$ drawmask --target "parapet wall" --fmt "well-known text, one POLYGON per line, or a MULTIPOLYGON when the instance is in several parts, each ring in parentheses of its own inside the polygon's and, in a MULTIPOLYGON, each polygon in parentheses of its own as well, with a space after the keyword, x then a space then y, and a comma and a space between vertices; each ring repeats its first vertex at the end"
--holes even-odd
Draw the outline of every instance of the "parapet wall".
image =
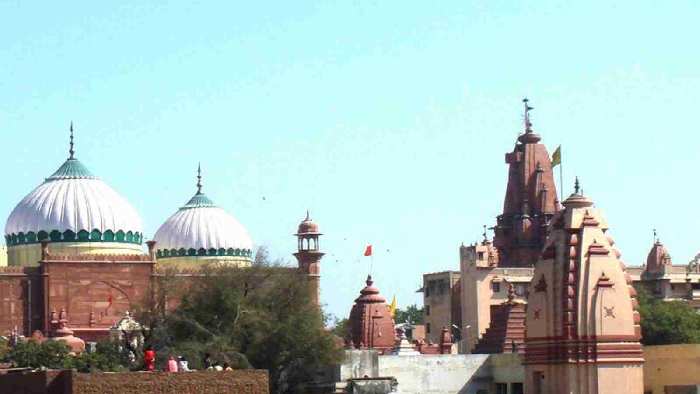
POLYGON ((489 355, 469 354, 471 355, 428 355, 406 356, 379 356, 379 377, 394 377, 398 382, 398 389, 401 393, 410 394, 443 394, 463 392, 475 392, 480 389, 489 390, 490 386, 492 373, 488 361, 489 355))
POLYGON ((220 372, 206 371, 179 373, 157 372, 101 373, 88 374, 65 371, 33 372, 21 374, 0 375, 0 393, 67 394, 141 394, 145 393, 162 394, 176 393, 181 394, 198 394, 202 393, 213 394, 269 394, 269 379, 268 372, 264 370, 237 370, 228 372, 220 372))

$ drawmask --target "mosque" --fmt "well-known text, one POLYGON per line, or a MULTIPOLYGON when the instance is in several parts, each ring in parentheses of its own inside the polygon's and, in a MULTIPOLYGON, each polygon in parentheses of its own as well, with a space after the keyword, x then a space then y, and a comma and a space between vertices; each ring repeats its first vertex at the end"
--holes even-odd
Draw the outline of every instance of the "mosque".
MULTIPOLYGON (((96 340, 109 335, 109 329, 137 304, 145 302, 155 287, 165 268, 172 267, 176 275, 191 276, 193 271, 205 264, 223 264, 244 267, 251 266, 253 259, 253 240, 244 226, 203 192, 201 168, 198 169, 195 194, 162 224, 144 249, 144 233, 140 216, 129 202, 105 182, 91 172, 76 156, 71 124, 69 156, 63 164, 17 204, 7 220, 5 228, 5 247, 0 250, 0 326, 0 334, 14 333, 27 336, 38 330, 51 335, 58 311, 75 335, 86 340, 96 340)), ((313 294, 317 303, 320 274, 319 263, 324 254, 319 251, 318 239, 321 234, 316 223, 307 214, 297 230, 298 250, 294 255, 315 289, 313 294)))

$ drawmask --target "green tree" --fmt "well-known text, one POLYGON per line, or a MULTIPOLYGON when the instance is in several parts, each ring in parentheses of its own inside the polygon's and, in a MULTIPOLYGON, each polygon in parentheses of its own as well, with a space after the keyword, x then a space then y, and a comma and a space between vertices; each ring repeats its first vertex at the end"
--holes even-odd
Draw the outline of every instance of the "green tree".
POLYGON ((423 308, 418 308, 416 304, 407 306, 405 310, 397 308, 395 316, 395 323, 400 324, 400 323, 423 324, 424 319, 423 312, 423 308))
POLYGON ((63 367, 67 369, 74 369, 80 372, 119 372, 129 370, 130 363, 129 362, 127 350, 119 347, 119 343, 115 341, 106 340, 97 343, 96 348, 94 352, 84 352, 76 356, 68 357, 64 360, 63 367))
POLYGON ((347 318, 339 319, 336 317, 334 320, 333 328, 331 330, 332 333, 341 339, 345 339, 350 337, 350 330, 349 321, 347 318))
POLYGON ((49 340, 40 343, 32 340, 18 342, 7 354, 7 358, 15 367, 28 368, 42 368, 57 369, 62 368, 69 357, 70 348, 64 342, 49 340))
POLYGON ((156 349, 161 363, 169 355, 185 355, 193 367, 202 369, 205 353, 213 361, 221 363, 225 362, 239 368, 253 367, 269 370, 272 391, 276 393, 301 392, 304 382, 310 381, 319 369, 339 361, 342 354, 341 349, 336 346, 333 335, 325 330, 321 313, 311 301, 309 288, 304 276, 293 270, 269 264, 260 258, 253 267, 245 268, 204 266, 199 277, 190 283, 190 287, 175 310, 166 314, 162 320, 154 319, 148 343, 156 349))
POLYGON ((639 311, 641 317, 642 341, 643 345, 654 345, 700 343, 700 316, 690 305, 682 301, 666 301, 655 299, 644 289, 640 288, 638 292, 639 311))

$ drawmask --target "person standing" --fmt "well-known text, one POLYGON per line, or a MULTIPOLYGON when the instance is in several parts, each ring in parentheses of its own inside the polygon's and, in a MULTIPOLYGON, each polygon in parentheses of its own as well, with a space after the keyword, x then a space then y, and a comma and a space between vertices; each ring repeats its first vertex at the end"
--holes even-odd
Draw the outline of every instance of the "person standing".
POLYGON ((170 356, 169 356, 167 368, 168 368, 168 372, 178 372, 178 364, 177 362, 172 355, 170 356))
POLYGON ((147 347, 144 353, 144 360, 145 366, 147 371, 154 371, 155 369, 156 354, 154 350, 150 347, 147 347))

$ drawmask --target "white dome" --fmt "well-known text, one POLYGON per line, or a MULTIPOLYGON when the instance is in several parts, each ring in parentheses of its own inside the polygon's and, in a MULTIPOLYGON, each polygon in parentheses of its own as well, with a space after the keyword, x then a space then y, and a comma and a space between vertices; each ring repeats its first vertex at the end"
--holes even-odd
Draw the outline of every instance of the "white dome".
POLYGON ((236 256, 249 259, 252 255, 253 243, 246 229, 231 215, 221 208, 216 206, 208 197, 198 191, 194 197, 167 220, 154 235, 158 256, 162 258, 184 256, 236 256))
POLYGON ((126 242, 140 244, 142 240, 142 222, 137 212, 127 201, 104 182, 91 174, 77 159, 70 158, 57 171, 29 194, 15 207, 8 219, 5 229, 7 245, 33 243, 46 239, 54 241, 126 242))

